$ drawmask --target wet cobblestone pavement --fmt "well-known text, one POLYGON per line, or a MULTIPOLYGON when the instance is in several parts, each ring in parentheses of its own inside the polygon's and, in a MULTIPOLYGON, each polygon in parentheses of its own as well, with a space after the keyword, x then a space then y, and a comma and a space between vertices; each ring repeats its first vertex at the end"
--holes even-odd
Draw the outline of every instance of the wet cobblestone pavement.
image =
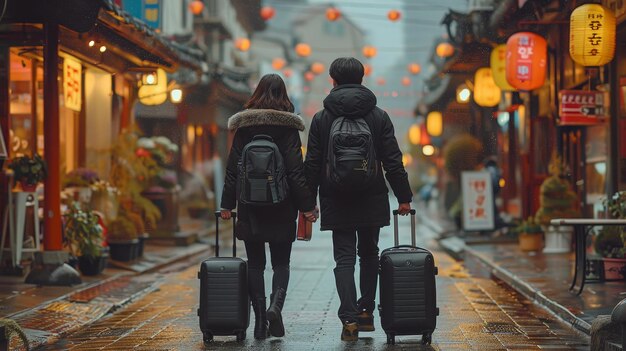
MULTIPOLYGON (((315 232, 312 242, 298 242, 294 245, 291 280, 284 312, 284 318, 287 332, 285 338, 270 338, 262 342, 252 339, 253 318, 245 342, 236 342, 234 337, 215 337, 215 343, 204 347, 196 313, 198 301, 197 265, 166 274, 157 289, 114 313, 39 350, 282 350, 501 350, 588 350, 588 339, 500 283, 490 280, 469 277, 462 268, 442 252, 434 252, 441 274, 438 278, 438 304, 441 311, 432 346, 421 346, 421 336, 399 336, 395 346, 385 345, 386 339, 376 314, 376 331, 372 333, 361 333, 358 342, 347 343, 340 340, 340 324, 336 314, 339 303, 335 290, 330 234, 315 232)), ((381 231, 381 248, 391 246, 391 227, 381 231)))

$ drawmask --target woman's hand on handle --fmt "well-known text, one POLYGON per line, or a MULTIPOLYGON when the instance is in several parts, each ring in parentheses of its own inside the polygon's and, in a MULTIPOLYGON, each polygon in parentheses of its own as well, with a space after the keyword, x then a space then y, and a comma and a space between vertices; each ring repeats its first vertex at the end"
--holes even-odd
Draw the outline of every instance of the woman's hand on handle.
POLYGON ((232 214, 231 215, 231 210, 227 209, 221 209, 221 218, 225 220, 229 220, 231 218, 232 214))

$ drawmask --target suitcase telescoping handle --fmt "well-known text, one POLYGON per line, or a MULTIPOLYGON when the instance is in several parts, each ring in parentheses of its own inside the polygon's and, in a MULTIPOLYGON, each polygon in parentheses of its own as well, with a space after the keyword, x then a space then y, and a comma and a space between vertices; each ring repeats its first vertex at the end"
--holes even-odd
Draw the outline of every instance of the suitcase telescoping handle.
MULTIPOLYGON (((416 222, 415 220, 416 212, 415 208, 410 210, 411 222, 411 243, 412 247, 416 247, 416 222)), ((398 210, 393 210, 394 222, 394 244, 397 248, 399 245, 399 239, 398 218, 398 214, 399 214, 398 210)))
MULTIPOLYGON (((215 253, 215 257, 219 257, 219 222, 221 219, 221 211, 217 211, 215 212, 216 220, 216 234, 215 253)), ((237 215, 236 211, 231 211, 231 215, 233 222, 233 257, 236 257, 236 243, 235 226, 235 222, 237 215)))

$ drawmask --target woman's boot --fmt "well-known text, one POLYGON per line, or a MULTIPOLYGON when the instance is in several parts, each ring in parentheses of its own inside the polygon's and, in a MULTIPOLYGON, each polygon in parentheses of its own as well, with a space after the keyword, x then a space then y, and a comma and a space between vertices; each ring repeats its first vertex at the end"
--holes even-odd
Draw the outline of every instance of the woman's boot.
POLYGON ((268 335, 268 325, 266 307, 266 297, 257 297, 252 299, 252 304, 255 315, 254 339, 266 339, 268 335))
POLYGON ((285 333, 284 325, 282 320, 282 316, 281 314, 285 299, 286 295, 286 291, 282 288, 276 289, 269 299, 271 299, 270 306, 267 311, 267 318, 269 322, 269 331, 272 336, 279 337, 283 337, 285 333))

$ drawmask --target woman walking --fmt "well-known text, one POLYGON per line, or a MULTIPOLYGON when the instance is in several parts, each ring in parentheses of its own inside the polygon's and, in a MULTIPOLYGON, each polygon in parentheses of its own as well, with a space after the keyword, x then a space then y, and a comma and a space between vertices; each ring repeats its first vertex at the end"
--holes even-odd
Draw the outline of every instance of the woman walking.
MULTIPOLYGON (((302 211, 308 220, 315 221, 315 200, 307 186, 304 172, 299 131, 303 131, 305 126, 301 117, 293 113, 294 107, 287 95, 286 87, 281 77, 275 74, 270 74, 262 77, 252 96, 245 106, 245 110, 233 115, 228 121, 228 128, 235 133, 227 164, 225 182, 221 203, 221 218, 231 219, 231 211, 237 206, 238 216, 236 227, 237 238, 244 241, 248 259, 248 271, 250 295, 256 319, 254 333, 255 339, 265 339, 269 332, 272 336, 281 337, 285 334, 281 313, 285 299, 289 280, 289 267, 292 244, 296 236, 296 222, 298 211, 302 211), (239 194, 238 163, 240 163, 244 147, 260 135, 269 136, 276 145, 282 156, 287 183, 287 197, 279 203, 263 206, 257 206, 239 201, 239 194), (270 307, 266 310, 266 296, 264 282, 264 272, 266 264, 265 242, 269 243, 273 273, 270 307)), ((260 194, 265 195, 265 187, 260 194)))

